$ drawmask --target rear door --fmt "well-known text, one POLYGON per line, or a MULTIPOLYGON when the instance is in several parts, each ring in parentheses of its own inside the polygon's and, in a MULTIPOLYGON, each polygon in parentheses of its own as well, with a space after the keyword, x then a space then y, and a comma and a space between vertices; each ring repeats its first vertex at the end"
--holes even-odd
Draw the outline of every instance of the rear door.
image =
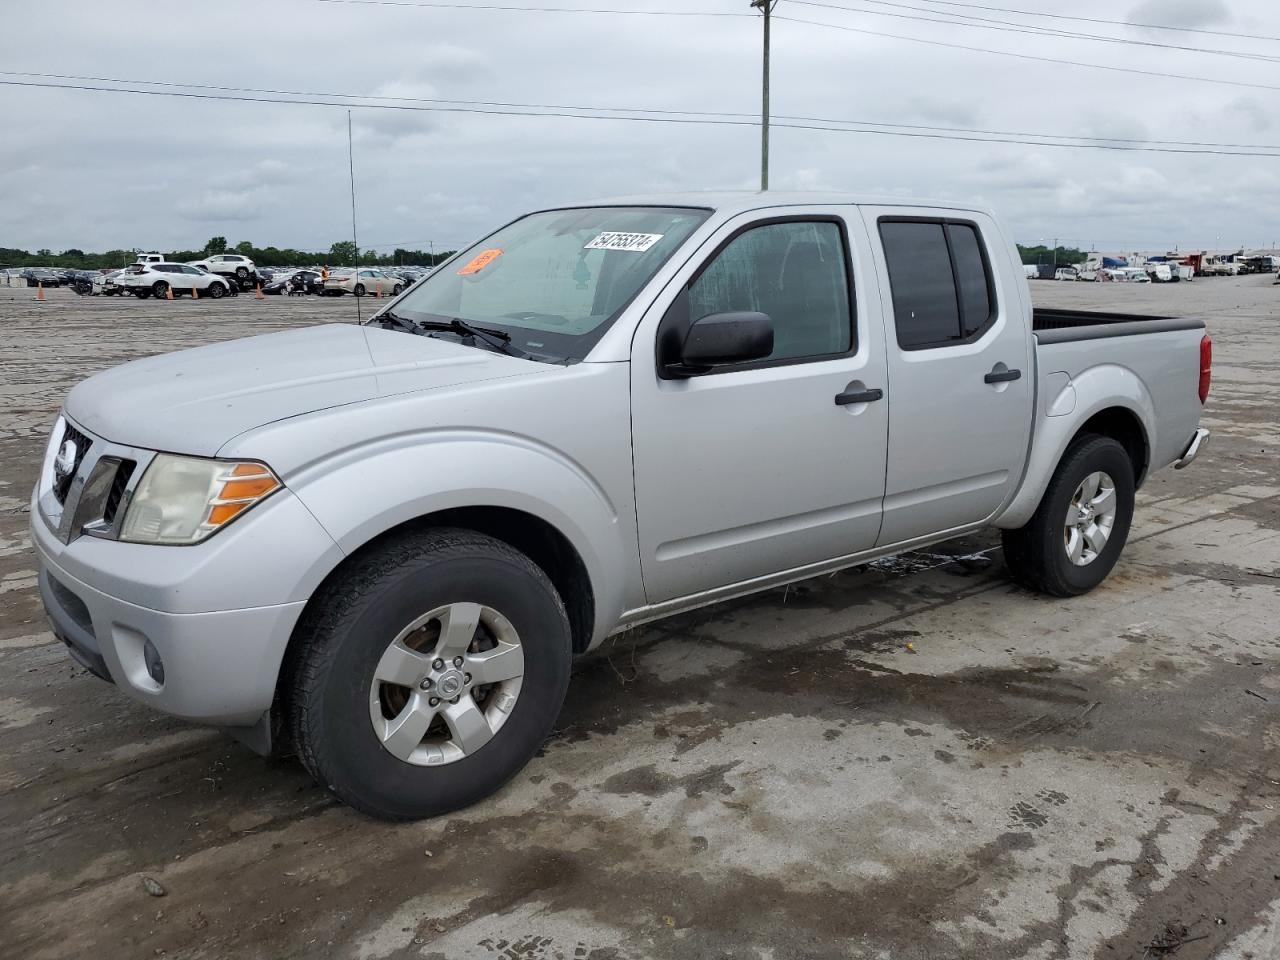
POLYGON ((878 544, 883 546, 907 541, 985 520, 1013 493, 1026 462, 1033 412, 1033 347, 1022 299, 999 295, 1024 282, 994 221, 982 214, 916 208, 866 207, 862 210, 873 239, 887 324, 889 437, 883 522, 878 544))

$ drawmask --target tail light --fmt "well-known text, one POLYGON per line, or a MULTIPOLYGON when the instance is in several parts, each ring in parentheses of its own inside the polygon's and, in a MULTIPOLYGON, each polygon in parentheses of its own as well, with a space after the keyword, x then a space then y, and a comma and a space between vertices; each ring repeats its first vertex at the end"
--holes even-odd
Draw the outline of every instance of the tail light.
POLYGON ((1200 402, 1205 405, 1210 390, 1212 359, 1212 341, 1210 335, 1205 335, 1202 339, 1200 345, 1200 360, 1199 383, 1198 389, 1200 402))

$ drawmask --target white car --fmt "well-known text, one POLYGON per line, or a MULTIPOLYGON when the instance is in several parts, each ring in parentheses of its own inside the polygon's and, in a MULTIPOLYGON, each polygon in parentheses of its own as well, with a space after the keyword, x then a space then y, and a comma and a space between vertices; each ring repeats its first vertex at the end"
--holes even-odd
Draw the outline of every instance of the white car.
POLYGON ((218 299, 231 292, 230 280, 188 264, 169 263, 136 264, 126 271, 122 279, 123 291, 144 299, 153 295, 159 298, 165 298, 170 290, 176 295, 198 291, 200 295, 218 299))
POLYGON ((100 273, 92 279, 93 295, 111 296, 121 291, 122 281, 126 270, 117 270, 112 272, 100 273))
POLYGON ((242 286, 247 283, 256 273, 256 268, 252 260, 240 254, 227 253, 214 255, 201 260, 190 262, 190 266, 202 267, 211 273, 221 275, 225 277, 235 277, 242 286))

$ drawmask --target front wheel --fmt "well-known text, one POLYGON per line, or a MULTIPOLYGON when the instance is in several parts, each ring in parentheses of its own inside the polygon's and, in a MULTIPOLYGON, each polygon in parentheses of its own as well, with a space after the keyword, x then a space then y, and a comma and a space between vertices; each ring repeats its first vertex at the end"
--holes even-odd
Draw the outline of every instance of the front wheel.
POLYGON ((353 290, 353 294, 358 297, 362 297, 366 294, 366 290, 363 284, 357 284, 353 290))
POLYGON ((1102 582, 1113 568, 1126 541, 1134 511, 1135 489, 1134 468, 1125 448, 1113 438, 1083 434, 1068 447, 1034 515, 1023 528, 1002 532, 1006 563, 1013 578, 1026 587, 1058 597, 1069 597, 1086 593, 1102 582))
POLYGON ((216 282, 210 285, 207 289, 208 294, 211 298, 218 299, 222 298, 226 292, 226 287, 221 283, 216 282))
POLYGON ((244 267, 238 267, 235 271, 235 275, 242 284, 248 281, 248 270, 244 267))
POLYGON ((392 289, 392 296, 399 296, 403 289, 402 285, 396 284, 392 289))
POLYGON ((300 759, 313 777, 346 803, 371 816, 397 821, 446 813, 489 796, 523 768, 548 736, 563 702, 569 678, 571 634, 563 603, 545 573, 524 555, 503 542, 470 531, 442 528, 395 538, 360 557, 311 606, 300 625, 286 675, 287 718, 300 759))

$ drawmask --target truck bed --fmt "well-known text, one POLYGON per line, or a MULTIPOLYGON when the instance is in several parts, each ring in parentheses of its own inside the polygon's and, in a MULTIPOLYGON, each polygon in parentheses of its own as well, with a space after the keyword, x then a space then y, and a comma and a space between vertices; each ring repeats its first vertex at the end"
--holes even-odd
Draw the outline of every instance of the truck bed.
POLYGON ((1175 330, 1200 329, 1204 327, 1204 319, 1193 317, 1168 317, 1109 312, 1042 308, 1033 308, 1033 331, 1039 343, 1046 344, 1164 332, 1175 330))

